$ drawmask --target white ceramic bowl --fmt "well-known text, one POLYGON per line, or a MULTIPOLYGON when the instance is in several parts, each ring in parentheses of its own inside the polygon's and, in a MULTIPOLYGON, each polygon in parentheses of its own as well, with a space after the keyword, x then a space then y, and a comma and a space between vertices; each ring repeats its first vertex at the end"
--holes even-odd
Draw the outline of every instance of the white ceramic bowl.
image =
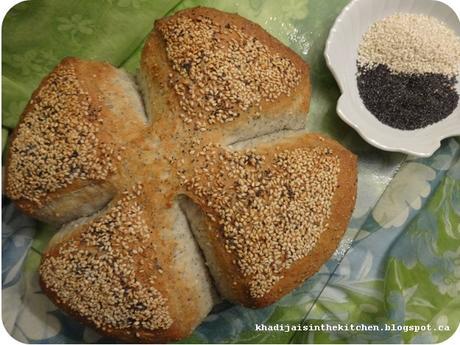
POLYGON ((337 105, 337 113, 343 120, 351 126, 368 142, 374 146, 387 151, 401 152, 426 157, 431 156, 439 146, 442 139, 452 136, 460 135, 460 107, 456 108, 452 114, 437 123, 421 129, 406 131, 390 127, 378 121, 365 107, 359 95, 356 78, 357 67, 356 63, 358 47, 363 35, 375 21, 398 12, 426 14, 438 18, 451 28, 460 36, 460 22, 454 11, 444 3, 432 0, 353 0, 342 12, 337 18, 331 30, 326 44, 325 57, 328 65, 338 83, 342 93, 337 105))

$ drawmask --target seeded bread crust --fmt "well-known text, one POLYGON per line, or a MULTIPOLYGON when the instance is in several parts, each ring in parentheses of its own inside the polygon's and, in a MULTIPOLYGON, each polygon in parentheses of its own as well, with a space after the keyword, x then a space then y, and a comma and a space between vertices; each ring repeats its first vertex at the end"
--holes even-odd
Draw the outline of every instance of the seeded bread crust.
MULTIPOLYGON (((103 336, 117 339, 125 343, 157 343, 157 344, 173 342, 189 335, 191 331, 189 330, 185 333, 180 329, 178 327, 177 323, 172 327, 166 331, 160 330, 152 331, 117 329, 112 328, 104 330, 94 324, 80 314, 71 309, 66 303, 61 303, 56 293, 49 289, 40 279, 40 286, 44 294, 59 308, 79 322, 95 329, 103 336), (136 337, 136 331, 138 334, 136 337)), ((192 331, 195 327, 191 327, 192 331)))
MULTIPOLYGON (((89 227, 112 210, 124 196, 118 195, 108 206, 93 216, 83 218, 65 225, 52 239, 42 261, 40 272, 40 285, 44 293, 59 307, 81 322, 98 330, 101 334, 130 343, 163 343, 175 341, 188 336, 195 329, 218 300, 199 250, 193 239, 185 218, 177 205, 154 214, 155 207, 146 207, 142 217, 146 221, 149 232, 148 236, 141 241, 128 244, 127 251, 143 249, 141 254, 131 254, 135 261, 135 278, 140 282, 156 289, 165 301, 165 308, 160 311, 173 322, 164 329, 149 329, 141 326, 137 327, 120 328, 97 324, 75 308, 87 307, 91 300, 76 307, 67 301, 62 301, 65 296, 62 290, 56 291, 56 286, 52 283, 61 268, 58 264, 52 265, 49 261, 54 259, 60 261, 69 255, 59 251, 73 241, 77 241, 79 249, 85 249, 85 243, 88 239, 89 227), (168 235, 160 231, 163 226, 168 227, 168 235), (147 283, 152 276, 155 277, 153 283, 147 283), (141 258, 148 261, 140 264, 141 258)), ((142 205, 148 205, 155 197, 147 192, 133 197, 142 205)), ((116 224, 123 233, 129 231, 130 224, 116 224)), ((100 274, 101 267, 94 271, 88 270, 88 276, 100 274)), ((66 274, 63 278, 67 280, 73 280, 73 275, 66 274)), ((121 206, 121 212, 130 212, 127 206, 121 206)), ((154 314, 161 310, 153 310, 152 319, 159 316, 154 314)), ((113 247, 117 238, 109 239, 113 247)), ((144 186, 143 190, 148 190, 149 186, 144 186)), ((100 314, 105 312, 101 307, 100 314)), ((90 291, 82 291, 84 295, 90 291)), ((116 287, 115 281, 111 288, 116 287)), ((77 261, 83 265, 84 261, 77 261)), ((85 279, 84 275, 78 279, 85 279)), ((141 298, 139 302, 145 302, 141 298)))
MULTIPOLYGON (((297 70, 300 78, 297 86, 290 91, 290 95, 283 94, 273 102, 262 100, 260 109, 253 107, 246 111, 242 111, 234 121, 223 123, 216 123, 209 127, 207 134, 212 137, 217 137, 222 144, 228 144, 262 135, 283 129, 300 129, 305 127, 311 98, 311 87, 309 75, 309 66, 292 50, 267 33, 261 26, 246 19, 236 14, 225 13, 211 8, 196 7, 178 12, 172 16, 157 20, 152 31, 145 44, 142 54, 139 79, 141 88, 146 101, 147 111, 153 121, 165 118, 169 121, 178 121, 178 114, 184 113, 179 104, 179 97, 171 88, 174 84, 169 77, 174 71, 166 53, 166 42, 161 32, 171 21, 175 21, 179 18, 188 18, 195 20, 201 17, 211 18, 214 23, 223 28, 228 25, 234 26, 249 36, 255 38, 268 48, 270 52, 290 61, 297 70)), ((229 36, 223 35, 222 39, 224 45, 228 45, 229 36)))
MULTIPOLYGON (((22 114, 18 125, 11 136, 6 165, 5 186, 6 193, 24 213, 46 222, 60 224, 84 216, 90 215, 105 205, 113 196, 115 192, 112 181, 113 173, 116 169, 125 144, 137 136, 144 128, 145 119, 142 102, 133 83, 125 72, 116 69, 108 63, 84 61, 74 58, 65 58, 38 86, 22 114), (66 125, 67 136, 74 130, 78 132, 77 126, 83 123, 91 128, 100 144, 95 146, 93 139, 89 138, 89 150, 95 152, 102 168, 110 166, 107 173, 96 174, 89 178, 79 173, 67 183, 63 178, 56 177, 55 181, 62 185, 55 191, 50 190, 48 186, 40 186, 44 193, 35 200, 26 195, 14 192, 15 184, 23 182, 30 185, 39 174, 36 164, 30 164, 22 176, 17 174, 21 162, 14 166, 12 162, 18 160, 19 153, 13 150, 20 140, 29 145, 37 145, 31 141, 23 124, 25 119, 35 118, 34 107, 38 106, 42 109, 47 106, 36 105, 44 99, 40 94, 55 82, 58 90, 55 97, 62 97, 61 92, 67 92, 63 87, 66 82, 61 80, 53 82, 53 76, 61 77, 71 72, 71 78, 79 85, 69 92, 82 92, 74 102, 82 102, 86 94, 89 98, 89 113, 81 114, 76 106, 69 104, 69 108, 58 113, 58 118, 66 125), (77 115, 82 117, 73 123, 73 120, 77 115), (109 151, 103 152, 101 148, 109 151)), ((45 142, 35 146, 34 154, 44 156, 52 153, 53 147, 45 142)), ((54 169, 70 164, 63 160, 53 160, 44 165, 54 169)), ((43 138, 50 142, 57 141, 53 136, 43 138)), ((75 145, 75 152, 81 153, 81 145, 75 145)), ((85 164, 91 164, 95 157, 91 157, 85 164)), ((57 149, 63 149, 60 145, 57 149)))
POLYGON ((304 280, 316 273, 324 262, 329 258, 337 247, 346 229, 355 204, 357 183, 357 157, 330 138, 316 134, 295 134, 295 135, 272 142, 256 146, 256 151, 264 154, 269 157, 285 150, 325 147, 332 150, 332 154, 338 156, 340 163, 340 171, 338 177, 337 188, 332 200, 332 204, 327 224, 314 248, 304 257, 293 264, 289 269, 284 270, 279 274, 283 277, 265 294, 260 299, 250 295, 250 278, 243 275, 237 264, 238 258, 234 252, 229 253, 226 249, 222 226, 218 224, 219 216, 207 204, 210 200, 201 198, 189 193, 188 198, 182 200, 181 206, 188 217, 195 236, 206 257, 209 267, 220 293, 228 299, 248 307, 255 308, 265 307, 275 302, 290 291, 301 284, 304 280), (209 216, 213 216, 217 221, 212 221, 209 216))

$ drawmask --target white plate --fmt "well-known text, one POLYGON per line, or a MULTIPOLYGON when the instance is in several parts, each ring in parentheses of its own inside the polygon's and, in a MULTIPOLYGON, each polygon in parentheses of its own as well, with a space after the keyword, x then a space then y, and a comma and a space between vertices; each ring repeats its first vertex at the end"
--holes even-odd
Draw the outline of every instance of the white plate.
POLYGON ((401 152, 426 157, 431 156, 439 146, 442 139, 453 136, 460 135, 460 106, 456 108, 453 113, 444 119, 425 128, 407 131, 396 129, 379 122, 365 107, 359 95, 356 78, 357 67, 356 63, 358 47, 362 37, 374 22, 398 12, 425 14, 438 18, 451 28, 460 36, 460 22, 454 11, 444 3, 432 0, 353 0, 342 12, 337 18, 331 30, 326 44, 325 57, 328 65, 338 83, 342 93, 337 105, 337 113, 343 120, 351 126, 370 144, 384 150, 389 151, 401 152))

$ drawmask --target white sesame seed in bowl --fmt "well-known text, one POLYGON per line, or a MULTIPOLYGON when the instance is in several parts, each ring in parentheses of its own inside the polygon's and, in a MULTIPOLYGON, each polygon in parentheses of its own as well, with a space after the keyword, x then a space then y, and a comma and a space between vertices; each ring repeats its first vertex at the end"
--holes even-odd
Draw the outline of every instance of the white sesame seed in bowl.
MULTIPOLYGON (((325 51, 326 61, 338 84, 342 93, 337 105, 337 112, 340 118, 357 131, 365 141, 376 147, 386 151, 400 152, 428 158, 439 148, 442 140, 448 137, 460 135, 460 109, 457 102, 445 117, 425 126, 414 129, 401 129, 379 120, 375 112, 372 113, 360 94, 357 77, 360 46, 366 34, 373 37, 378 37, 379 34, 392 31, 382 25, 370 35, 369 31, 384 20, 395 18, 400 22, 407 21, 412 27, 394 29, 408 32, 407 40, 413 40, 412 31, 421 29, 430 30, 429 25, 433 25, 433 32, 448 32, 452 35, 444 35, 442 40, 437 41, 430 38, 433 46, 417 49, 414 53, 425 52, 434 59, 432 63, 421 55, 419 60, 407 65, 396 63, 390 59, 389 67, 415 69, 414 74, 421 70, 425 73, 436 73, 438 68, 443 74, 450 75, 447 65, 457 58, 460 69, 460 22, 455 12, 445 3, 432 0, 352 0, 337 18, 330 32, 325 51), (436 58, 429 54, 430 50, 436 53, 436 58), (438 54, 435 48, 441 52, 445 51, 445 55, 438 54), (424 24, 415 27, 415 22, 424 24), (441 60, 445 56, 445 61, 441 60)), ((367 53, 375 53, 374 61, 380 62, 382 53, 381 48, 400 49, 401 39, 394 40, 389 33, 388 40, 375 49, 367 45, 367 53)), ((440 96, 440 103, 443 107, 446 100, 440 96)), ((458 81, 456 87, 458 94, 460 90, 458 81)), ((365 56, 360 59, 365 61, 370 56, 365 56)), ((394 58, 391 54, 387 54, 388 59, 394 58)), ((396 72, 409 72, 400 70, 396 72)))

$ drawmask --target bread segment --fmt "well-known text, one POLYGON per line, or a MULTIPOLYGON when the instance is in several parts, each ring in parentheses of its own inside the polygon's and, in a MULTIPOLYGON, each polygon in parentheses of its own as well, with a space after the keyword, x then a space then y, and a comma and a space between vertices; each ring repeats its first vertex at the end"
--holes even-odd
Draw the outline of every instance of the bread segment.
POLYGON ((90 217, 80 219, 64 226, 51 241, 40 267, 41 286, 59 307, 101 331, 106 335, 128 342, 148 341, 163 342, 181 339, 189 334, 209 312, 216 298, 209 276, 199 249, 193 239, 185 217, 177 206, 159 209, 152 203, 157 197, 149 192, 149 187, 138 184, 115 198, 105 209, 90 217))
POLYGON ((115 193, 111 180, 115 173, 125 145, 142 130, 145 117, 142 113, 142 102, 127 74, 106 63, 85 61, 74 58, 65 58, 42 82, 33 95, 22 115, 18 126, 13 133, 6 166, 6 193, 25 212, 44 221, 56 223, 61 223, 91 214, 105 205, 115 193))
POLYGON ((356 158, 334 141, 319 135, 301 133, 244 149, 234 151, 215 145, 206 146, 200 151, 194 174, 182 178, 189 197, 181 204, 190 220, 192 229, 204 253, 220 293, 226 298, 249 307, 261 307, 271 304, 317 271, 324 260, 331 255, 346 228, 356 197, 356 158))
POLYGON ((199 7, 178 12, 173 16, 164 18, 156 22, 154 29, 147 40, 142 53, 140 77, 143 94, 152 119, 182 122, 185 131, 212 133, 218 137, 219 142, 227 144, 284 129, 299 129, 305 127, 311 91, 308 66, 297 54, 264 31, 260 26, 234 14, 224 13, 214 9, 199 7))

